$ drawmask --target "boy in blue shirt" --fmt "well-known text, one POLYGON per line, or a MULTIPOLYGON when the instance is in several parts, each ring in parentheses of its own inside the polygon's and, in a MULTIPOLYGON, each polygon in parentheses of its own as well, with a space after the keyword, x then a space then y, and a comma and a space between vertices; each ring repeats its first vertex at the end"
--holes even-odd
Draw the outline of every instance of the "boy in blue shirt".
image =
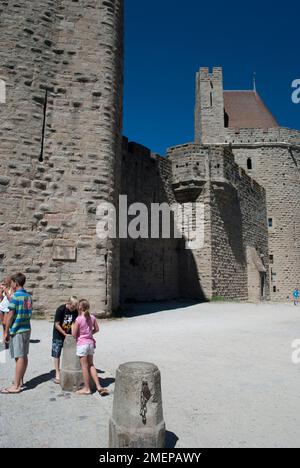
POLYGON ((11 387, 0 390, 2 394, 19 394, 22 390, 22 384, 28 364, 28 357, 30 340, 31 328, 30 320, 32 313, 32 297, 24 288, 26 278, 24 274, 19 273, 11 277, 12 287, 15 291, 8 306, 9 311, 7 315, 6 325, 4 335, 5 342, 9 344, 10 353, 12 358, 15 359, 16 365, 15 378, 14 383, 11 387))
POLYGON ((297 287, 293 292, 294 304, 296 306, 298 305, 299 299, 299 291, 297 287))

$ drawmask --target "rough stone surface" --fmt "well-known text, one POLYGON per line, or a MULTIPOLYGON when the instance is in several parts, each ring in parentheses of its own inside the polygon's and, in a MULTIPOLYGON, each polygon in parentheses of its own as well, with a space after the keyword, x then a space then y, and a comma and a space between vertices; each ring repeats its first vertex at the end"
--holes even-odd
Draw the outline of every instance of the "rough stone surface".
POLYGON ((204 295, 209 298, 220 296, 235 299, 255 301, 269 298, 269 277, 266 273, 268 266, 268 236, 266 224, 266 208, 265 191, 235 163, 233 154, 230 149, 215 145, 186 144, 169 149, 168 156, 173 166, 173 188, 178 200, 184 203, 191 202, 199 202, 204 204, 204 244, 202 248, 197 249, 192 252, 192 258, 198 275, 193 277, 191 266, 192 262, 187 263, 181 282, 184 289, 190 292, 191 297, 197 297, 197 284, 201 285, 204 295), (264 265, 264 273, 259 271, 257 267, 247 255, 247 250, 250 246, 254 249, 264 265), (261 295, 261 274, 264 279, 264 290, 261 295))
POLYGON ((153 364, 142 362, 133 362, 122 364, 117 370, 114 396, 113 411, 109 427, 109 447, 114 448, 165 448, 165 423, 163 417, 163 412, 161 388, 161 377, 159 369, 153 364), (141 399, 144 399, 143 411, 142 412, 141 399))
POLYGON ((119 248, 117 243, 103 242, 96 238, 96 225, 95 208, 99 200, 114 201, 121 150, 122 94, 123 72, 123 0, 54 0, 8 2, 0 0, 0 20, 1 54, 0 76, 7 84, 7 104, 1 104, 0 131, 1 175, 0 186, 1 198, 0 221, 0 252, 3 256, 0 263, 1 276, 32 267, 28 274, 28 284, 33 284, 35 310, 45 315, 54 312, 59 302, 66 300, 72 294, 88 297, 97 314, 110 315, 119 302, 119 248), (101 185, 95 183, 95 178, 101 178, 101 185), (43 276, 44 280, 37 281, 37 276, 43 276))
POLYGON ((78 390, 83 383, 83 379, 81 367, 79 357, 76 356, 76 340, 71 336, 67 336, 65 339, 63 348, 61 370, 61 384, 62 390, 67 391, 74 391, 78 390))
POLYGON ((300 274, 300 173, 300 135, 299 138, 299 146, 293 146, 289 144, 270 146, 263 146, 251 148, 233 147, 236 162, 255 178, 266 189, 267 203, 267 218, 272 220, 273 225, 269 227, 269 254, 271 259, 270 266, 271 299, 277 301, 285 301, 291 298, 293 289, 298 285, 300 274), (253 162, 253 167, 252 171, 247 171, 247 161, 250 157, 253 162))

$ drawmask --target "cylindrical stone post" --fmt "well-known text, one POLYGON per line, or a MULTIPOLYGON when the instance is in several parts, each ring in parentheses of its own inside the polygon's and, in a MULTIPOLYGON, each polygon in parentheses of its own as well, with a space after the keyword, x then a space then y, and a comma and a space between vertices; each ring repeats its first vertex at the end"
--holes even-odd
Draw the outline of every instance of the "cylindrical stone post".
POLYGON ((141 362, 134 362, 121 365, 117 371, 116 376, 112 417, 109 426, 109 448, 165 448, 165 423, 163 417, 162 397, 161 388, 161 377, 159 369, 154 364, 141 362))
POLYGON ((74 391, 78 390, 83 383, 83 377, 79 358, 76 354, 76 340, 71 336, 67 336, 64 341, 62 361, 61 372, 61 384, 62 390, 67 391, 74 391))

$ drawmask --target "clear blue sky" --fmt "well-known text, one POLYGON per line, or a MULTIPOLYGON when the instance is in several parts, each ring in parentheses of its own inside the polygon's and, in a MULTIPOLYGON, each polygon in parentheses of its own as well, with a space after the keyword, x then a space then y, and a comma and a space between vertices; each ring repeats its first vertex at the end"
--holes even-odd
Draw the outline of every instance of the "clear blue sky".
POLYGON ((193 126, 195 74, 200 66, 223 66, 224 89, 251 89, 253 72, 257 73, 257 89, 263 100, 282 126, 300 129, 300 104, 296 105, 291 102, 291 82, 300 76, 300 3, 295 1, 275 3, 263 0, 204 2, 200 0, 125 0, 126 5, 125 28, 126 33, 125 68, 124 125, 123 133, 131 140, 142 144, 163 155, 167 147, 193 140, 193 126))

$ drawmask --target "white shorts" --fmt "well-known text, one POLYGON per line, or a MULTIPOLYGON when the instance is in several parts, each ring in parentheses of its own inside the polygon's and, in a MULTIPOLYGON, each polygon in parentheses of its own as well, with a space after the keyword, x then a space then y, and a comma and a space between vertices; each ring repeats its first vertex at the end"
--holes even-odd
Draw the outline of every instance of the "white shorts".
POLYGON ((8 306, 10 302, 6 296, 5 296, 1 302, 0 303, 0 312, 4 313, 8 313, 9 311, 9 310, 8 306))
POLYGON ((77 356, 82 357, 92 355, 94 355, 95 349, 93 344, 87 344, 83 345, 77 345, 77 348, 76 352, 77 356))

